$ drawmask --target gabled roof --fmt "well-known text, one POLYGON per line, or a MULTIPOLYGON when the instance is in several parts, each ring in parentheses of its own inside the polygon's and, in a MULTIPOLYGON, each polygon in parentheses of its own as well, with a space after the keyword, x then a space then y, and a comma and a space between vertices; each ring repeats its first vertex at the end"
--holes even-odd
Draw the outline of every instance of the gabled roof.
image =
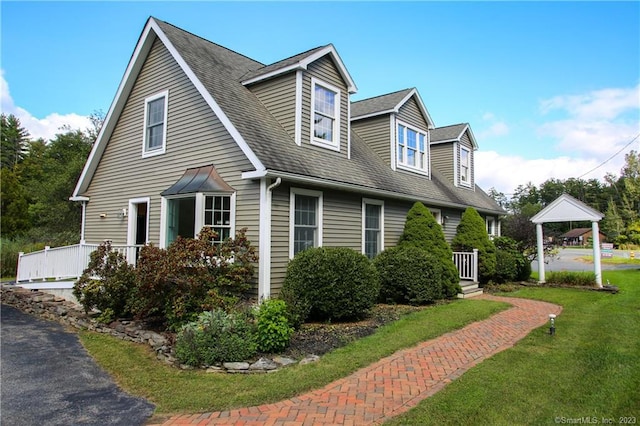
POLYGON ((351 121, 373 117, 386 114, 397 113, 400 109, 410 98, 415 96, 417 104, 429 126, 430 130, 434 127, 434 123, 419 94, 416 88, 410 88, 395 92, 366 99, 351 103, 351 121))
POLYGON ((309 65, 319 59, 326 55, 330 55, 334 61, 342 77, 347 84, 349 93, 355 93, 357 88, 346 67, 337 52, 333 44, 318 47, 256 70, 248 72, 242 79, 242 84, 247 85, 261 81, 289 72, 296 70, 306 70, 309 65))
POLYGON ((550 222, 588 221, 598 221, 602 219, 604 215, 568 194, 563 194, 530 219, 533 223, 540 224, 550 222))
MULTIPOLYGON (((562 238, 576 238, 581 236, 587 233, 592 232, 592 228, 575 228, 565 233, 560 236, 562 238)), ((600 234, 604 235, 601 231, 600 234)))
POLYGON ((466 131, 468 132, 470 140, 475 150, 478 146, 475 137, 468 123, 460 123, 458 124, 435 128, 430 133, 430 143, 435 144, 453 142, 459 142, 466 131))
MULTIPOLYGON (((409 200, 419 200, 432 205, 464 208, 470 206, 487 213, 505 214, 504 210, 481 190, 471 191, 455 188, 434 169, 430 179, 417 179, 413 174, 395 172, 363 141, 351 131, 351 158, 298 146, 290 135, 243 82, 247 75, 269 75, 258 72, 267 68, 261 63, 159 20, 150 18, 144 28, 101 130, 73 194, 73 199, 86 201, 85 193, 141 69, 154 42, 159 39, 249 160, 254 168, 243 173, 243 178, 256 178, 264 176, 282 177, 294 181, 409 200)), ((272 71, 285 68, 293 63, 301 63, 336 52, 330 45, 279 62, 289 64, 283 67, 273 66, 272 71)), ((420 106, 424 108, 416 89, 408 89, 396 104, 398 108, 414 94, 420 106)))

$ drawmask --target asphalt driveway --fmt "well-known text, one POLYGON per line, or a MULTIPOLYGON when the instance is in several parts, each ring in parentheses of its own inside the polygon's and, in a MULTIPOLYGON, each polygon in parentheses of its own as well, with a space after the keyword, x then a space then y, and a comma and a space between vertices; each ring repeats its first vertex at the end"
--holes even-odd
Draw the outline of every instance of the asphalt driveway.
POLYGON ((87 425, 114 425, 131 426, 144 424, 153 411, 153 405, 142 399, 133 397, 121 391, 104 371, 99 368, 81 345, 75 334, 66 332, 59 324, 38 319, 7 305, 2 305, 0 315, 0 343, 1 347, 0 368, 1 387, 0 394, 0 424, 18 426, 46 425, 50 426, 87 425))

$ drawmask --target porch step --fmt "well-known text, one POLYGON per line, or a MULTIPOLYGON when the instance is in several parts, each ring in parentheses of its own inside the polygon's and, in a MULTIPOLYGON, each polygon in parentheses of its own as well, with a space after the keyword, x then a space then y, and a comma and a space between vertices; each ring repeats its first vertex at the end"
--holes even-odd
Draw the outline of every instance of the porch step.
POLYGON ((470 281, 461 281, 460 285, 463 291, 456 296, 459 298, 469 298, 481 295, 483 294, 483 290, 479 287, 478 283, 470 281))

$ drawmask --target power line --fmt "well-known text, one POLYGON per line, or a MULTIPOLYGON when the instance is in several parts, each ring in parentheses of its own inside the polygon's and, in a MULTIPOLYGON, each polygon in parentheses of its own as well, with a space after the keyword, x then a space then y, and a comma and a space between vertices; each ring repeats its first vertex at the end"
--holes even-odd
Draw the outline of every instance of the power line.
POLYGON ((633 139, 617 152, 610 157, 606 160, 594 168, 583 174, 576 179, 580 179, 601 167, 607 163, 618 155, 622 152, 638 139, 640 137, 640 133, 638 133, 633 139))

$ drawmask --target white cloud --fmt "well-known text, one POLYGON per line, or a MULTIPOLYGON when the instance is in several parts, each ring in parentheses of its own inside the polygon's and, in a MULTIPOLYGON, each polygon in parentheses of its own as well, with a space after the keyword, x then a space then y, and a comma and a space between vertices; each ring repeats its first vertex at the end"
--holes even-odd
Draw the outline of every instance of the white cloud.
POLYGON ((489 122, 489 127, 480 127, 480 129, 476 134, 477 139, 481 140, 485 140, 494 137, 498 137, 507 135, 510 133, 510 129, 508 125, 504 122, 497 119, 495 115, 491 112, 487 112, 483 114, 482 119, 485 122, 489 122))
POLYGON ((475 177, 479 186, 485 190, 493 187, 506 194, 511 194, 518 185, 524 185, 530 182, 537 186, 551 178, 563 180, 571 178, 576 178, 583 175, 582 179, 602 179, 607 172, 618 174, 624 162, 624 157, 619 157, 585 175, 584 174, 599 166, 601 162, 595 159, 583 159, 564 156, 547 159, 540 158, 536 159, 526 159, 520 156, 512 156, 502 155, 494 151, 478 151, 474 154, 475 168, 475 177))
POLYGON ((53 139, 58 132, 59 134, 64 126, 68 126, 72 129, 79 129, 83 130, 93 127, 88 117, 79 115, 74 113, 63 115, 56 113, 52 113, 45 117, 40 119, 35 117, 25 109, 15 105, 10 93, 8 84, 4 77, 3 69, 0 73, 0 84, 1 106, 2 113, 15 115, 19 119, 22 126, 27 129, 32 139, 42 138, 46 140, 53 139))
POLYGON ((629 88, 613 88, 594 91, 581 95, 566 95, 553 97, 540 103, 540 110, 544 116, 552 111, 558 111, 568 117, 556 120, 549 121, 539 126, 537 131, 540 136, 551 137, 557 139, 558 143, 557 147, 571 155, 594 157, 599 160, 605 159, 623 147, 640 132, 640 84, 635 87, 629 88))

